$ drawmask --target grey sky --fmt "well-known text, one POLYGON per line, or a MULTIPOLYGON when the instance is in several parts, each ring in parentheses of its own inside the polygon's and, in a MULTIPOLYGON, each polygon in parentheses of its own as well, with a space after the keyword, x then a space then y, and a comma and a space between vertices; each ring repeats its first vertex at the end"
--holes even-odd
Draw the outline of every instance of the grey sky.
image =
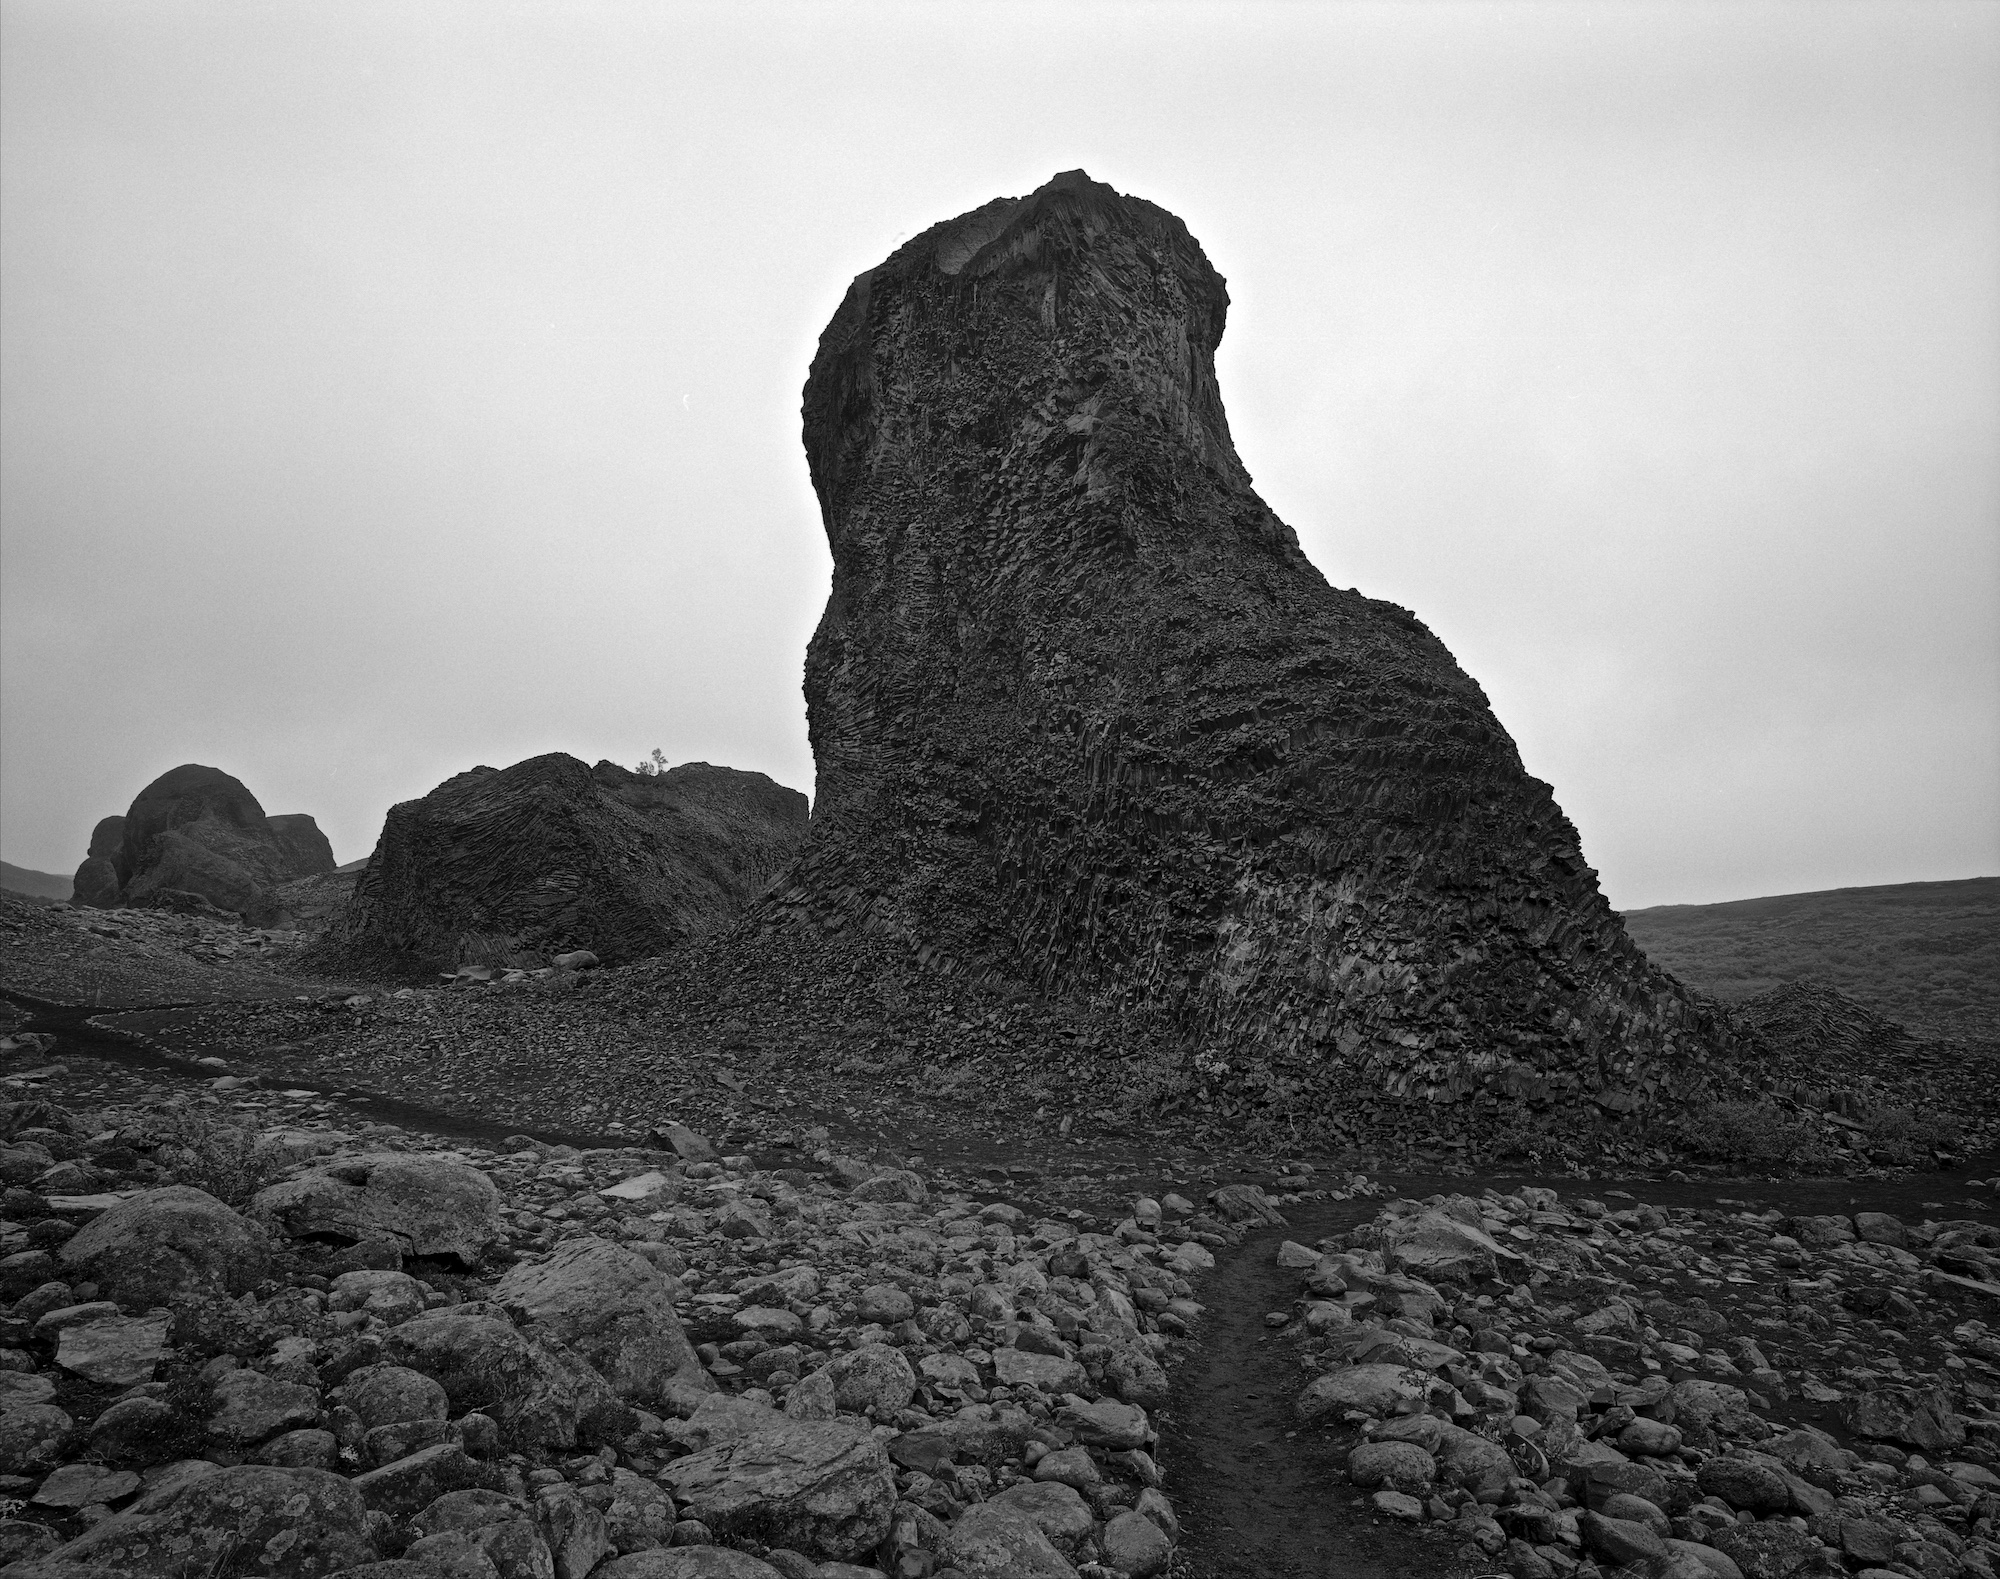
POLYGON ((368 852, 387 806, 468 767, 558 749, 633 762, 654 746, 812 786, 798 678, 829 566, 798 440, 798 397, 814 342, 853 275, 928 224, 1075 167, 1182 215, 1231 285, 1220 370, 1239 451, 1328 578, 1413 607, 1481 683, 1623 907, 2000 870, 2000 5, 1970 4, 763 6, 0 2, 0 834, 9 861, 67 872, 95 822, 182 760, 236 772, 273 812, 314 812, 343 861, 368 852))

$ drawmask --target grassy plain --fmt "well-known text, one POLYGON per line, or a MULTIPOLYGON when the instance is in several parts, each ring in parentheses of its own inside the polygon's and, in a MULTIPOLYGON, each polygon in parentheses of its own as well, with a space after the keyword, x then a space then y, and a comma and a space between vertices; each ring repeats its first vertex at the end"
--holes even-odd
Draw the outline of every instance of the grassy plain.
POLYGON ((1626 930, 1650 958, 1694 987, 1725 1001, 1738 1001, 1787 982, 1812 981, 1830 985, 1920 1035, 2000 1040, 2000 876, 1955 881, 1914 883, 1767 897, 1707 905, 1658 906, 1624 913, 1626 930))

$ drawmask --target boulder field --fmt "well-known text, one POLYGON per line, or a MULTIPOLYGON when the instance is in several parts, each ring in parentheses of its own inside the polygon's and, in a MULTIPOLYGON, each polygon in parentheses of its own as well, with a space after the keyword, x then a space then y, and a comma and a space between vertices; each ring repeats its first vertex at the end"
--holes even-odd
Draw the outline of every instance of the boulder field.
POLYGON ((1150 1451, 1171 1349, 1202 1316, 1190 1282, 1269 1208, 1254 1187, 1220 1190, 1206 1209, 1173 1195, 1103 1232, 1080 1211, 1036 1220, 1012 1204, 932 1190, 917 1173, 826 1152, 771 1171, 668 1125, 663 1149, 576 1150, 515 1137, 496 1148, 449 1148, 382 1124, 346 1134, 302 1093, 232 1108, 215 1094, 73 1110, 45 1101, 0 1103, 0 1494, 16 1499, 0 1527, 0 1574, 10 1579, 258 1574, 284 1579, 655 1579, 694 1575, 795 1579, 1148 1577, 1165 1572, 1179 1528, 1150 1451))
POLYGON ((1995 1573, 2000 1480, 2000 1227, 1967 1219, 1907 1224, 1884 1212, 1788 1217, 1774 1211, 1628 1206, 1526 1186, 1510 1193, 1388 1201, 1372 1223, 1315 1244, 1281 1243, 1277 1263, 1300 1274, 1296 1303, 1265 1318, 1305 1378, 1294 1407, 1300 1424, 1347 1442, 1346 1478, 1371 1495, 1375 1517, 1456 1539, 1467 1562, 1502 1565, 1517 1579, 1629 1574, 1655 1579, 1802 1579, 1833 1575, 1980 1576, 1995 1573))

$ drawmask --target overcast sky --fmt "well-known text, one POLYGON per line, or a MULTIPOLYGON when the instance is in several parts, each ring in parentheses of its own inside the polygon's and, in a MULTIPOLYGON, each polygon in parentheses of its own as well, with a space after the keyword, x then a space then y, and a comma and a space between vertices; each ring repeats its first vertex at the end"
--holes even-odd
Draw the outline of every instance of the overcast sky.
POLYGON ((198 760, 238 774, 272 812, 313 812, 345 862, 370 850, 387 807, 469 767, 558 750, 634 763, 650 750, 760 770, 810 792, 800 670, 830 568, 798 438, 799 393, 817 336, 854 275, 929 224, 1074 167, 1180 214, 1228 280, 1234 304, 1219 360, 1235 441, 1260 490, 1332 581, 1414 608, 1483 685, 1533 773, 1550 780, 1620 907, 2000 872, 2000 6, 1989 3, 1126 5, 249 4, 0 0, 0 792, 5 858, 67 873, 93 826, 171 765, 198 760))

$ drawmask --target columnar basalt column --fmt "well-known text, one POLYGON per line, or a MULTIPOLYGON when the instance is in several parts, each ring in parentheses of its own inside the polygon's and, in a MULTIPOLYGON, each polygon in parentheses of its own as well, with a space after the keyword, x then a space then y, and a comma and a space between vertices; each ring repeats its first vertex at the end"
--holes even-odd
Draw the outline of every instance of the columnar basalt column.
POLYGON ((896 935, 940 968, 1165 1012, 1193 1039, 1298 1075, 1361 1073, 1392 1092, 1612 1090, 1633 1103, 1718 1045, 1710 1015, 1632 946, 1581 854, 1576 833, 1446 648, 1408 610, 1331 587, 1254 489, 1232 443, 1212 361, 1228 307, 1224 283, 1178 218, 1074 172, 926 231, 855 281, 822 338, 804 394, 804 439, 834 559, 832 594, 808 654, 805 686, 819 788, 806 854, 769 904, 831 930, 852 926, 896 935))

